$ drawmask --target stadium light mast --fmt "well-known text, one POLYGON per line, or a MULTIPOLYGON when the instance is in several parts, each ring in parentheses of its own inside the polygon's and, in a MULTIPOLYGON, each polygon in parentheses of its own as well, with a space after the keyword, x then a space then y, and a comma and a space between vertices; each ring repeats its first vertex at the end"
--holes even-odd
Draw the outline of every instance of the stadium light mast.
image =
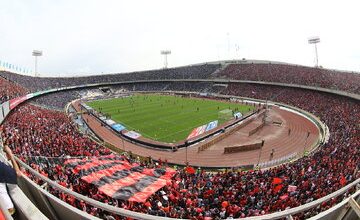
POLYGON ((35 61, 35 77, 38 76, 39 76, 37 69, 37 58, 43 54, 42 51, 38 50, 33 50, 32 55, 33 57, 34 55, 35 61))
POLYGON ((164 55, 164 69, 166 69, 168 64, 167 60, 167 56, 171 54, 171 50, 162 50, 160 51, 161 55, 164 55))
POLYGON ((317 47, 317 43, 320 43, 320 38, 316 36, 315 37, 311 37, 308 39, 308 43, 310 44, 314 44, 315 48, 315 53, 316 63, 315 67, 318 67, 318 56, 317 47))
POLYGON ((231 57, 230 54, 230 34, 231 33, 227 32, 227 42, 228 56, 229 61, 231 57))

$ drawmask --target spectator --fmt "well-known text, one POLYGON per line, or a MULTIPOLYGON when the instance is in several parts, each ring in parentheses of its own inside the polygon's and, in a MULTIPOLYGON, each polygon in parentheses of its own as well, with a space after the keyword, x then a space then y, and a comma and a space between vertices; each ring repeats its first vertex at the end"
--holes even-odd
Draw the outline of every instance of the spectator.
POLYGON ((5 206, 6 210, 7 208, 9 212, 12 216, 14 214, 15 210, 14 206, 7 192, 6 185, 7 184, 17 184, 17 177, 21 176, 21 172, 17 163, 15 160, 11 150, 8 146, 5 145, 3 149, 7 156, 7 157, 11 162, 13 166, 13 168, 10 167, 4 163, 0 161, 0 198, 5 206))

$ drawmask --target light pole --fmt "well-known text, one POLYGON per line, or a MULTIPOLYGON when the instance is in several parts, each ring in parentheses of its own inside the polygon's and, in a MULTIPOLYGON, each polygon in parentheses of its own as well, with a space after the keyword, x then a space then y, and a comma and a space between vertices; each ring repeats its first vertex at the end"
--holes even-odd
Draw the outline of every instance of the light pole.
POLYGON ((42 56, 42 51, 37 50, 33 50, 32 55, 33 56, 35 57, 35 77, 40 75, 38 73, 37 70, 37 57, 42 56))
POLYGON ((235 44, 236 55, 237 59, 240 59, 240 55, 239 50, 240 52, 240 46, 237 44, 235 44))
POLYGON ((305 156, 306 151, 306 147, 307 141, 310 135, 310 133, 308 130, 307 135, 305 139, 304 147, 303 152, 305 156))
POLYGON ((167 60, 167 56, 171 54, 171 50, 162 50, 160 51, 161 55, 164 55, 164 69, 166 69, 168 64, 167 60))
POLYGON ((317 47, 317 43, 321 42, 320 41, 320 38, 316 36, 317 37, 311 37, 308 39, 308 43, 310 44, 314 44, 315 48, 315 53, 316 63, 315 67, 318 67, 318 56, 317 47))
POLYGON ((263 146, 265 142, 265 140, 262 140, 262 141, 259 153, 258 161, 257 165, 259 165, 261 157, 262 151, 263 146))
POLYGON ((187 167, 188 163, 188 148, 187 150, 188 146, 188 141, 185 141, 185 164, 187 167))

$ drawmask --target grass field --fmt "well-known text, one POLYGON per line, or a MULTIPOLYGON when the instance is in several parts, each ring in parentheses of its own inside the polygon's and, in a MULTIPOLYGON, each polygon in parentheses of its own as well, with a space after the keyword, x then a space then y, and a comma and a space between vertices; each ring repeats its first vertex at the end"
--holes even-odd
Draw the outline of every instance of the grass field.
POLYGON ((171 143, 183 140, 187 137, 194 128, 209 123, 210 121, 219 120, 219 125, 224 123, 224 120, 219 119, 218 112, 225 109, 229 109, 238 111, 244 114, 255 107, 240 104, 213 100, 192 98, 186 98, 175 96, 153 95, 136 95, 129 97, 93 101, 86 104, 100 112, 100 107, 102 113, 110 115, 113 120, 124 125, 129 130, 134 130, 146 137, 155 140, 171 143))

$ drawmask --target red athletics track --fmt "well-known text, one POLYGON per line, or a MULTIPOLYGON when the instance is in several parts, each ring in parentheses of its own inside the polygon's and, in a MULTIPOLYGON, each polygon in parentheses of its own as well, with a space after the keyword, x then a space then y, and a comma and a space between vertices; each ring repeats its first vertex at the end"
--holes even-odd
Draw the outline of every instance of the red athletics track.
MULTIPOLYGON (((289 155, 293 153, 303 152, 304 148, 310 149, 319 137, 319 130, 311 121, 295 113, 275 107, 273 107, 269 110, 268 119, 269 123, 256 133, 249 137, 248 132, 261 123, 262 118, 260 117, 231 135, 202 152, 198 153, 198 145, 188 146, 187 154, 187 158, 190 165, 205 167, 235 167, 244 165, 257 164, 259 158, 260 150, 256 150, 227 154, 223 154, 224 147, 254 143, 265 139, 265 143, 261 153, 260 162, 265 162, 270 160, 270 154, 272 149, 276 150, 274 151, 273 160, 289 155), (280 126, 273 123, 274 122, 283 122, 280 126), (288 135, 289 127, 292 134, 288 135), (306 139, 309 131, 311 134, 306 139)), ((156 160, 161 159, 162 161, 166 160, 171 163, 181 164, 185 164, 186 150, 182 148, 175 152, 164 151, 147 148, 124 141, 125 145, 125 150, 146 157, 150 156, 156 160)), ((87 121, 89 127, 100 137, 105 141, 123 150, 122 139, 107 127, 103 127, 97 119, 91 115, 83 114, 83 118, 87 121)), ((80 111, 79 102, 75 102, 73 105, 77 111, 80 111)))

